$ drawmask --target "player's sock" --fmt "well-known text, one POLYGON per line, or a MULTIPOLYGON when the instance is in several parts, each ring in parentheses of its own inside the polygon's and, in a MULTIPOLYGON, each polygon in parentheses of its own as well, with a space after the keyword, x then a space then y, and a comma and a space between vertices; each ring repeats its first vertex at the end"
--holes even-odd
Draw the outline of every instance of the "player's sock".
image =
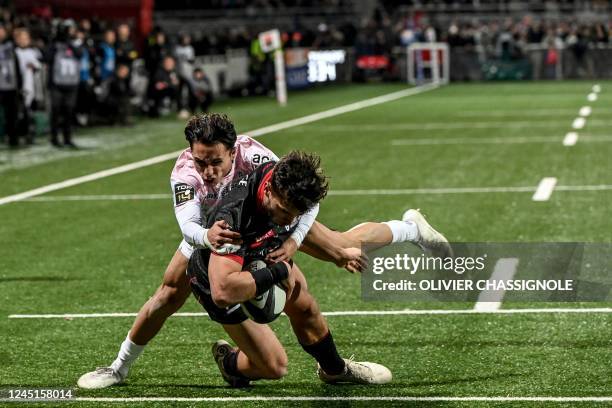
POLYGON ((131 341, 128 335, 121 345, 120 350, 117 357, 110 367, 117 372, 124 378, 127 377, 128 372, 132 364, 142 353, 144 351, 145 345, 138 345, 131 341))
POLYGON ((406 242, 407 241, 412 242, 416 242, 419 238, 419 233, 418 228, 415 222, 410 221, 390 220, 392 221, 382 222, 389 227, 392 233, 392 243, 406 242))
POLYGON ((244 375, 238 370, 237 363, 238 358, 239 350, 233 350, 225 355, 223 359, 223 367, 226 373, 232 376, 247 380, 251 380, 244 375))
POLYGON ((329 333, 322 339, 311 345, 302 345, 302 347, 308 354, 312 355, 326 373, 332 375, 337 375, 342 373, 345 368, 345 362, 339 355, 332 337, 331 332, 327 332, 329 333))

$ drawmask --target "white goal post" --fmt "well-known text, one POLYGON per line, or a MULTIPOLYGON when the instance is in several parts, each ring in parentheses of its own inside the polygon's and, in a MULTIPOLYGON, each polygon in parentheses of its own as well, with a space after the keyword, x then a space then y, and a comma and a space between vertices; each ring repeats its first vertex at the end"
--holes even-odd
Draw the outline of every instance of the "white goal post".
POLYGON ((449 83, 450 61, 449 48, 447 43, 428 43, 423 42, 410 44, 407 48, 407 76, 409 83, 415 85, 429 82, 445 84, 449 83))

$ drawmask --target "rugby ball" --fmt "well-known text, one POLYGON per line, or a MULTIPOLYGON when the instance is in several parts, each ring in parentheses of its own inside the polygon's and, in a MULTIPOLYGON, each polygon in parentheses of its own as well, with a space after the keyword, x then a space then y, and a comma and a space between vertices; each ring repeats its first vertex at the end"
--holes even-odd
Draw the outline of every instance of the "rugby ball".
MULTIPOLYGON (((280 285, 273 285, 270 289, 253 299, 242 303, 241 307, 245 314, 252 320, 258 323, 265 324, 274 321, 282 312, 284 308, 286 300, 286 292, 280 285)), ((267 267, 264 261, 257 260, 250 263, 247 267, 247 269, 252 271, 267 267)))

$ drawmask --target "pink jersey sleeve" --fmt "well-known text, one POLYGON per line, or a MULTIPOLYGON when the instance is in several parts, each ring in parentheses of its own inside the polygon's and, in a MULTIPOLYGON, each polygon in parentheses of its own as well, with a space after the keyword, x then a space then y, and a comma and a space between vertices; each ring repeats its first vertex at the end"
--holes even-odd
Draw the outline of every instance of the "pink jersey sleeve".
POLYGON ((279 159, 272 151, 254 139, 244 135, 239 135, 236 144, 239 149, 239 153, 243 168, 241 170, 246 174, 250 174, 251 172, 262 164, 269 161, 278 161, 279 159))

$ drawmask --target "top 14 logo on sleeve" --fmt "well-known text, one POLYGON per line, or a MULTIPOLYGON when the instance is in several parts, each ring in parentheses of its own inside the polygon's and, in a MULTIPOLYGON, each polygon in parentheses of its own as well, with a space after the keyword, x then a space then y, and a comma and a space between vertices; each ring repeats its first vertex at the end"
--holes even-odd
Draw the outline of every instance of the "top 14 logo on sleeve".
POLYGON ((191 200, 195 197, 195 191, 194 187, 184 183, 178 183, 174 185, 175 204, 176 206, 180 205, 191 200))

